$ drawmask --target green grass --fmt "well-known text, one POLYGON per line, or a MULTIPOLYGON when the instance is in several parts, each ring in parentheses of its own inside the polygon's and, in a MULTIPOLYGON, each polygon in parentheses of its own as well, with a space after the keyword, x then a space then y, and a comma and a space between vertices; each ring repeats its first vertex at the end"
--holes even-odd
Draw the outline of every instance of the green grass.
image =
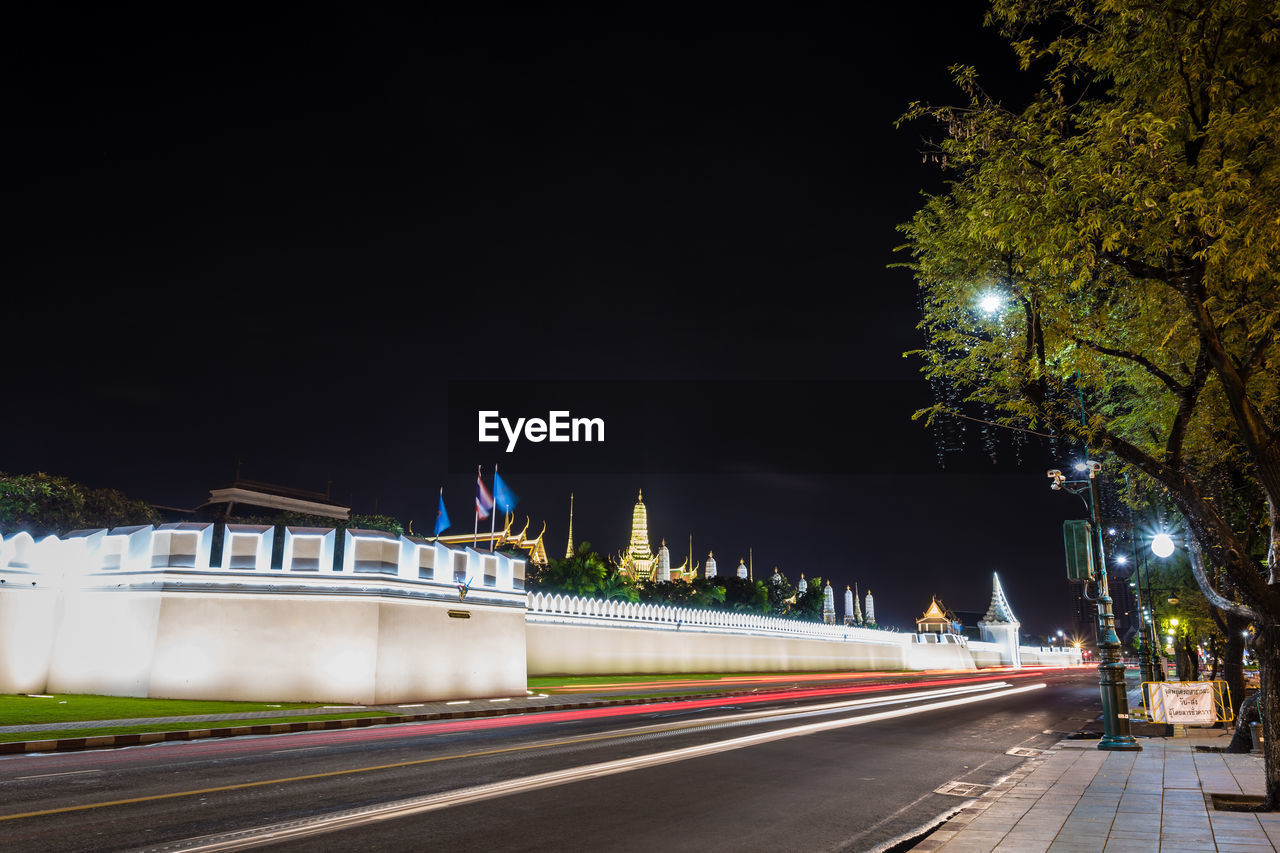
MULTIPOLYGON (((678 680, 706 680, 710 681, 731 680, 746 677, 769 677, 784 678, 790 673, 780 672, 763 672, 757 673, 747 672, 745 673, 686 673, 630 675, 578 676, 544 677, 532 677, 528 679, 528 688, 536 692, 568 688, 589 687, 593 685, 604 684, 634 683, 640 685, 648 682, 678 680)), ((836 670, 829 673, 819 672, 791 673, 806 675, 838 674, 836 670)))
MULTIPOLYGON (((196 723, 163 723, 151 725, 122 726, 87 729, 69 727, 65 729, 31 732, 7 733, 0 734, 0 743, 24 741, 38 741, 125 734, 224 728, 239 726, 346 719, 356 715, 352 712, 321 715, 200 722, 196 723)), ((386 712, 373 711, 360 711, 359 717, 394 716, 386 712)))
POLYGON ((265 703, 179 700, 65 694, 44 698, 34 698, 24 695, 0 695, 0 725, 22 725, 152 717, 183 716, 317 708, 319 703, 265 703))

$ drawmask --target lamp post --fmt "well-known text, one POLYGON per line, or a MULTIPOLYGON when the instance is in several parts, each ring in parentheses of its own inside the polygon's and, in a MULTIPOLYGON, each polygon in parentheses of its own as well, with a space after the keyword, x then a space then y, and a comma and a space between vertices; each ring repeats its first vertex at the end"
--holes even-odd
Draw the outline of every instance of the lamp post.
POLYGON ((1079 496, 1087 487, 1089 497, 1088 504, 1093 530, 1092 543, 1096 549, 1099 589, 1097 600, 1098 619, 1099 681, 1103 713, 1104 735, 1097 747, 1102 750, 1138 751, 1142 749, 1130 732, 1129 710, 1124 678, 1125 668, 1120 656, 1121 644, 1115 630, 1115 621, 1109 589, 1097 482, 1096 478, 1102 463, 1088 460, 1076 465, 1077 470, 1088 473, 1085 481, 1069 481, 1056 469, 1049 472, 1053 490, 1065 489, 1079 496))

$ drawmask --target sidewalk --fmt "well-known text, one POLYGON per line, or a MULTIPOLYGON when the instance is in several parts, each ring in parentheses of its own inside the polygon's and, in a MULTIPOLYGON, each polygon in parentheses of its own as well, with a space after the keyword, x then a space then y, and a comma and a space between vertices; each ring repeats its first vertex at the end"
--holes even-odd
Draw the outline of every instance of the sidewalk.
POLYGON ((912 848, 923 853, 1119 853, 1263 851, 1280 851, 1280 813, 1257 813, 1217 810, 1210 794, 1261 795, 1264 789, 1262 759, 1259 754, 1230 754, 1201 751, 1196 747, 1225 747, 1231 740, 1229 731, 1191 728, 1185 737, 1138 737, 1142 752, 1099 751, 1095 739, 1064 740, 1027 762, 912 848))

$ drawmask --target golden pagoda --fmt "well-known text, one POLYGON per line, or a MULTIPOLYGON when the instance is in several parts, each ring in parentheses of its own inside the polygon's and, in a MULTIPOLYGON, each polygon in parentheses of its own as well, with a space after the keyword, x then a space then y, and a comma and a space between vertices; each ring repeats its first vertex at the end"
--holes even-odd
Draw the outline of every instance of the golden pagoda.
POLYGON ((680 566, 672 566, 669 552, 664 539, 656 554, 652 551, 648 533, 647 510, 640 490, 633 512, 630 542, 626 553, 616 556, 615 562, 624 575, 633 580, 646 580, 659 581, 672 580, 691 581, 696 577, 698 566, 691 561, 691 554, 680 566))

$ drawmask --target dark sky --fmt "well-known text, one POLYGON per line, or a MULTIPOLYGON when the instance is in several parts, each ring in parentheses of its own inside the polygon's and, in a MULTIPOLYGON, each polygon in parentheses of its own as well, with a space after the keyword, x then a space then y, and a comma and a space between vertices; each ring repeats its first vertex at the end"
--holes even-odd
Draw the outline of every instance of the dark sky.
POLYGON ((172 507, 194 507, 241 469, 245 477, 324 491, 362 512, 387 512, 428 532, 441 486, 457 531, 470 527, 475 475, 450 464, 450 387, 486 388, 498 409, 546 412, 529 380, 641 384, 607 470, 554 471, 494 453, 466 464, 500 465, 536 530, 546 521, 551 552, 563 551, 569 491, 577 495, 575 533, 611 553, 624 549, 636 490, 644 488, 654 542, 665 538, 682 560, 691 534, 697 560, 713 548, 724 573, 752 550, 757 578, 778 567, 874 591, 881 622, 908 628, 935 594, 955 610, 984 610, 996 570, 1028 631, 1068 628, 1060 523, 1083 512, 1079 500, 1047 489, 1045 447, 1001 448, 993 463, 972 428, 969 448, 939 465, 935 438, 909 415, 933 399, 905 351, 918 347, 916 292, 909 272, 892 268, 898 225, 941 178, 919 155, 924 127, 893 129, 909 100, 954 100, 947 65, 978 63, 998 93, 1023 89, 1007 46, 981 25, 982 3, 882 4, 874 19, 850 3, 750 12, 742 4, 562 10, 413 11, 370 3, 245 11, 227 7, 39 4, 6 16, 3 57, 5 414, 0 423, 0 470, 52 472, 172 507), (662 457, 681 440, 682 424, 714 423, 726 441, 697 444, 697 464, 662 457), (778 448, 803 448, 800 464, 778 448))

